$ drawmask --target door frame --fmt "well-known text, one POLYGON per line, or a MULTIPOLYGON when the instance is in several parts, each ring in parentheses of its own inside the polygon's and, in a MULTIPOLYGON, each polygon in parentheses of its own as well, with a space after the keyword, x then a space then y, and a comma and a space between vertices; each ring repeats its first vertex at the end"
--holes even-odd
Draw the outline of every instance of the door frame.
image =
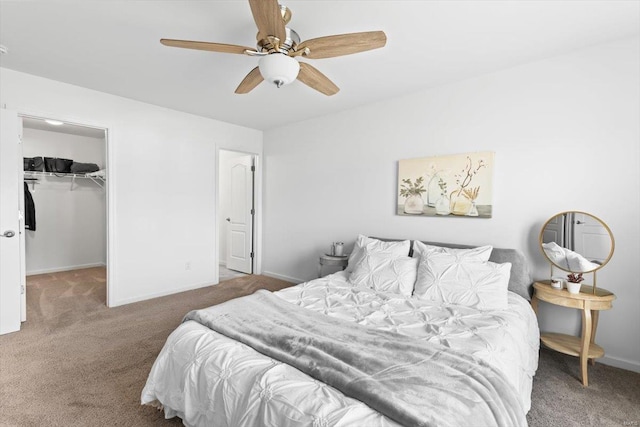
POLYGON ((252 268, 253 274, 261 274, 262 262, 262 178, 261 152, 249 151, 225 146, 217 145, 215 152, 215 163, 216 167, 215 180, 215 213, 214 217, 215 225, 215 233, 214 246, 215 248, 214 283, 218 285, 220 272, 219 265, 221 257, 220 250, 220 202, 220 151, 229 151, 253 156, 254 167, 255 167, 253 183, 253 204, 255 211, 253 218, 252 237, 254 257, 252 263, 252 268))
MULTIPOLYGON (((116 209, 115 203, 116 181, 116 174, 114 171, 114 148, 112 143, 114 139, 114 127, 110 123, 100 122, 94 120, 90 118, 69 115, 52 112, 38 111, 26 108, 17 107, 16 110, 19 118, 31 118, 43 120, 48 119, 61 121, 68 124, 104 130, 105 134, 105 176, 106 234, 106 307, 113 307, 113 289, 117 280, 115 272, 116 270, 116 235, 115 231, 116 227, 115 215, 116 209)), ((21 257, 26 260, 26 255, 25 248, 21 248, 21 257)), ((22 279, 26 280, 26 272, 22 279)), ((22 182, 22 175, 20 175, 20 182, 22 182)), ((22 167, 18 173, 22 173, 22 167)))

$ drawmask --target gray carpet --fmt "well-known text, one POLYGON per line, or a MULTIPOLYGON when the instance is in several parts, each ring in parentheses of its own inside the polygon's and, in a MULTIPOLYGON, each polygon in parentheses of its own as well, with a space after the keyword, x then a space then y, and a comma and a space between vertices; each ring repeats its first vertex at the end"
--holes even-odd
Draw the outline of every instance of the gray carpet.
POLYGON ((589 387, 583 387, 580 378, 579 359, 544 348, 541 351, 538 370, 534 379, 532 399, 533 403, 527 418, 530 426, 561 426, 565 427, 582 426, 640 426, 640 374, 597 363, 588 368, 589 387))
POLYGON ((247 276, 227 281, 218 285, 110 309, 105 306, 105 273, 102 267, 29 277, 27 287, 27 321, 18 333, 0 336, 0 426, 145 426, 182 425, 179 419, 165 421, 162 413, 150 407, 140 405, 140 395, 151 366, 170 332, 178 326, 183 316, 192 309, 206 307, 235 297, 252 293, 259 288, 277 290, 292 285, 283 281, 262 276, 247 276))
MULTIPOLYGON (((30 277, 28 284, 28 321, 20 332, 0 337, 0 426, 148 426, 181 425, 180 419, 164 420, 162 412, 139 404, 141 391, 152 364, 170 332, 177 326, 185 313, 191 309, 204 307, 253 292, 259 288, 275 290, 291 285, 286 282, 262 276, 247 276, 226 281, 219 285, 110 309, 105 308, 104 269, 88 269, 30 277)), ((533 391, 533 407, 527 418, 531 426, 573 426, 640 425, 640 375, 599 364, 590 368, 590 388, 583 388, 580 383, 577 359, 543 349, 533 391)))

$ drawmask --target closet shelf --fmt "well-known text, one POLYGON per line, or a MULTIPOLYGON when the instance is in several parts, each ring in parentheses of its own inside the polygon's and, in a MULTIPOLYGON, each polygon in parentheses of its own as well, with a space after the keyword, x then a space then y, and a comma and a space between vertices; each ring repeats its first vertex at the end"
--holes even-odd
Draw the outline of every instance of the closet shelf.
POLYGON ((106 181, 105 177, 99 176, 94 176, 87 174, 65 173, 42 172, 36 171, 24 171, 24 178, 33 184, 37 183, 39 177, 51 177, 60 178, 71 179, 71 185, 70 190, 73 191, 73 187, 76 179, 88 179, 92 181, 101 188, 104 189, 106 181))

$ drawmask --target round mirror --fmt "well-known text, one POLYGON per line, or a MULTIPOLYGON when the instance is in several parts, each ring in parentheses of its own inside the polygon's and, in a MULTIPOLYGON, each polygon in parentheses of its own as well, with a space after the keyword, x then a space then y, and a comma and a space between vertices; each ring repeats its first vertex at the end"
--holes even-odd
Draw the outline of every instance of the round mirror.
POLYGON ((600 219, 588 213, 577 211, 570 211, 560 213, 550 218, 544 225, 540 234, 540 244, 543 254, 553 265, 562 270, 575 273, 585 273, 592 272, 601 268, 609 261, 613 254, 615 245, 612 233, 608 226, 600 219))

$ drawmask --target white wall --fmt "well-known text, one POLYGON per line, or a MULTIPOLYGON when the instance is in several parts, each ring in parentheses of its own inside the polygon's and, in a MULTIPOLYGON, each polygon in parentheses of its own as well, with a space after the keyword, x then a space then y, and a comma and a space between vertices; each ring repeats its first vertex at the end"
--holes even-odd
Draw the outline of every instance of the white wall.
POLYGON ((214 283, 217 276, 216 220, 217 148, 262 153, 262 132, 214 120, 151 105, 6 69, 0 67, 0 104, 22 113, 109 128, 108 157, 109 249, 109 301, 113 306, 203 286, 214 283), (185 269, 187 261, 191 266, 190 270, 185 269))
MULTIPOLYGON (((601 45, 381 103, 291 125, 265 132, 265 200, 264 273, 303 281, 314 277, 319 256, 332 241, 354 242, 356 234, 520 248, 530 260, 535 279, 547 279, 550 271, 538 247, 538 234, 544 221, 562 210, 581 210, 593 213, 609 224, 616 238, 616 251, 610 263, 598 274, 598 283, 618 295, 612 310, 601 313, 597 341, 607 352, 606 362, 640 371, 640 311, 636 308, 640 298, 640 164, 640 41, 636 38, 601 45), (493 219, 413 217, 395 216, 397 160, 486 150, 495 152, 493 219)), ((575 333, 580 325, 579 311, 541 304, 541 329, 575 333)))
MULTIPOLYGON (((67 178, 49 177, 39 177, 38 183, 28 186, 34 200, 36 212, 36 231, 26 230, 26 271, 28 275, 106 264, 106 202, 105 191, 90 180, 77 179, 71 190, 71 180, 67 178)), ((105 164, 105 143, 103 139, 24 128, 22 144, 24 157, 61 157, 85 163, 95 163, 102 168, 105 164)))
POLYGON ((227 249, 227 233, 229 224, 225 219, 231 215, 231 183, 230 179, 232 160, 238 157, 248 156, 247 154, 223 150, 219 151, 219 230, 220 234, 219 239, 219 243, 220 264, 226 265, 227 249))

